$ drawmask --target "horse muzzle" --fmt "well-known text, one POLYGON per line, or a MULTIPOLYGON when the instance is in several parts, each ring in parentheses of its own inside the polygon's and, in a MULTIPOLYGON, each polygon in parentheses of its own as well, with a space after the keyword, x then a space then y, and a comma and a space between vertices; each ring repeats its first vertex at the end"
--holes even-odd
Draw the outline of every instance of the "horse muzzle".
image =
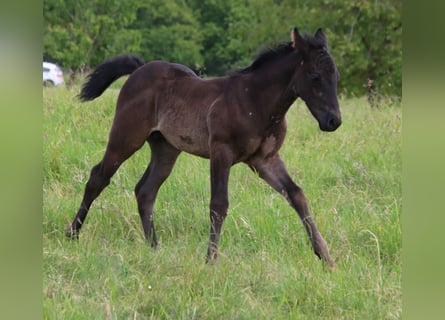
POLYGON ((341 124, 342 123, 341 116, 330 113, 326 115, 322 121, 319 121, 319 124, 320 130, 324 131, 329 132, 335 131, 341 124))

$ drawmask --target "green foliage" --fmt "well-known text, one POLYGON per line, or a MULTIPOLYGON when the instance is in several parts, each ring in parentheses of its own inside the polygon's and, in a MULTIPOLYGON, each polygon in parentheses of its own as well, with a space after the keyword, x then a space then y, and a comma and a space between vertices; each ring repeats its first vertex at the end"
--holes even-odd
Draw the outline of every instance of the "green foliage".
POLYGON ((330 246, 331 253, 337 264, 335 273, 324 270, 320 261, 314 255, 298 217, 283 197, 268 186, 243 164, 232 167, 229 190, 230 205, 220 242, 220 259, 215 265, 207 266, 204 262, 209 230, 209 161, 182 153, 171 176, 160 189, 155 207, 155 221, 161 248, 153 251, 144 240, 133 189, 146 167, 150 154, 146 146, 125 162, 113 177, 110 184, 93 204, 78 241, 65 240, 64 232, 78 208, 90 170, 103 156, 114 111, 118 90, 108 90, 97 100, 82 105, 74 99, 80 87, 43 89, 43 319, 401 319, 401 110, 400 106, 370 109, 365 99, 341 100, 344 124, 334 133, 321 132, 315 120, 300 100, 287 112, 288 135, 280 152, 291 174, 306 193, 315 221, 330 246))
POLYGON ((315 29, 321 25, 326 31, 330 44, 331 51, 336 59, 341 75, 340 92, 356 94, 364 94, 368 92, 368 79, 374 80, 372 89, 380 94, 402 96, 402 25, 401 16, 402 4, 401 0, 358 1, 348 0, 337 1, 325 0, 315 0, 310 2, 310 8, 307 6, 306 17, 309 31, 315 29))
POLYGON ((69 2, 58 0, 44 0, 44 59, 59 62, 65 69, 78 70, 93 67, 106 58, 123 53, 135 53, 147 60, 159 59, 181 63, 210 76, 223 74, 232 69, 248 65, 257 51, 264 47, 283 41, 289 41, 289 31, 296 25, 300 30, 314 33, 317 28, 322 27, 328 36, 330 49, 334 56, 341 74, 340 92, 349 96, 371 94, 401 96, 402 34, 401 12, 402 0, 355 1, 351 0, 334 1, 330 0, 247 0, 243 1, 231 0, 152 0, 146 1, 136 0, 122 1, 102 0, 69 2))
POLYGON ((128 25, 135 19, 134 5, 138 0, 119 1, 109 0, 81 0, 77 1, 45 0, 43 4, 44 24, 44 50, 43 59, 59 62, 64 68, 77 71, 83 68, 96 65, 110 56, 135 50, 140 40, 139 34, 127 29, 128 25))
POLYGON ((200 52, 202 48, 200 28, 198 21, 194 17, 192 10, 182 1, 149 0, 142 3, 136 10, 137 14, 137 18, 131 27, 140 31, 143 36, 140 48, 136 52, 147 61, 158 59, 182 63, 194 68, 201 67, 203 60, 200 52))
POLYGON ((210 0, 206 1, 192 0, 189 3, 199 22, 202 38, 202 45, 201 54, 204 60, 204 65, 200 71, 212 75, 221 75, 231 68, 234 62, 234 58, 227 49, 229 41, 228 32, 229 27, 228 20, 231 10, 231 6, 237 1, 231 0, 210 0))
POLYGON ((256 51, 267 46, 270 46, 283 41, 290 41, 290 31, 295 23, 295 13, 285 4, 276 5, 274 0, 248 0, 244 5, 237 1, 232 7, 232 11, 229 20, 229 44, 227 49, 237 60, 233 62, 237 67, 246 66, 252 58, 256 51), (289 24, 283 23, 283 21, 289 21, 289 24))

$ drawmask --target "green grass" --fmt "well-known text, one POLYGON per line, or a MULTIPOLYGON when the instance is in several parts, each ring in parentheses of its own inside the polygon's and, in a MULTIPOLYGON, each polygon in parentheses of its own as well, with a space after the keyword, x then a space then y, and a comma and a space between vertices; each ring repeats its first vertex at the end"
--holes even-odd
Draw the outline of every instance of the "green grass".
POLYGON ((81 104, 74 100, 79 88, 49 88, 43 90, 43 160, 43 253, 44 263, 43 286, 44 319, 400 319, 401 312, 401 106, 371 109, 363 98, 342 100, 343 125, 334 133, 322 133, 302 102, 297 102, 288 113, 288 133, 281 154, 297 184, 304 189, 317 225, 328 243, 338 268, 333 272, 326 271, 315 256, 298 217, 285 200, 262 181, 244 165, 235 165, 231 172, 229 190, 230 207, 220 241, 220 256, 216 265, 208 266, 204 263, 209 231, 209 164, 207 160, 182 153, 171 175, 161 188, 155 207, 155 220, 160 246, 158 250, 152 250, 144 241, 133 191, 149 160, 149 149, 145 147, 123 164, 108 187, 94 203, 78 242, 65 239, 64 232, 77 211, 90 170, 102 157, 113 117, 117 89, 108 90, 102 97, 90 103, 81 104))

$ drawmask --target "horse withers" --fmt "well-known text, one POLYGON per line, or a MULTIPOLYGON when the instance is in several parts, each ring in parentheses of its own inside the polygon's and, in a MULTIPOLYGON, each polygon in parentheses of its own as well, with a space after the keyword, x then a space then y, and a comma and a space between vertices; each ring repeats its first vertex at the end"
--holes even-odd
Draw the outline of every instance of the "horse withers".
POLYGON ((341 117, 337 95, 337 86, 339 75, 333 59, 328 50, 327 40, 322 30, 318 29, 314 36, 301 35, 295 27, 291 32, 291 41, 280 44, 259 54, 250 66, 221 77, 202 79, 186 66, 160 61, 145 63, 137 57, 126 55, 116 57, 101 64, 91 73, 79 96, 82 101, 92 100, 101 95, 112 82, 121 76, 131 74, 119 93, 114 119, 103 159, 92 168, 80 207, 67 233, 68 237, 77 237, 92 203, 109 183, 110 179, 122 163, 148 142, 151 149, 151 159, 145 172, 135 187, 135 194, 145 237, 155 248, 157 241, 153 218, 153 207, 159 188, 169 175, 181 150, 210 160, 211 195, 210 200, 210 235, 206 261, 210 262, 217 257, 219 236, 228 208, 228 180, 231 166, 240 162, 245 163, 273 188, 285 197, 298 214, 305 228, 316 255, 331 268, 335 266, 327 245, 311 216, 303 190, 293 182, 279 154, 286 132, 285 114, 297 98, 303 99, 322 131, 334 131, 341 125, 341 117))

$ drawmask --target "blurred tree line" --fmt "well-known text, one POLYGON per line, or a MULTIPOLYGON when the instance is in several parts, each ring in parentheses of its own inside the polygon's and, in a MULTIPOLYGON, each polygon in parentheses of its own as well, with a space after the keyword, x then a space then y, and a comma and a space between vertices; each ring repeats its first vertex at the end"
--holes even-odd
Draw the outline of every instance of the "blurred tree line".
POLYGON ((300 30, 313 34, 318 27, 322 27, 328 37, 330 50, 334 57, 341 74, 340 91, 347 95, 361 95, 373 92, 383 95, 402 96, 402 23, 401 18, 402 0, 186 0, 78 0, 74 1, 58 0, 43 0, 44 27, 43 59, 59 63, 64 68, 75 73, 89 70, 104 60, 119 54, 130 53, 138 55, 146 61, 158 59, 185 64, 202 75, 211 76, 222 75, 233 69, 248 65, 260 49, 284 41, 290 41, 290 29, 295 26, 300 30))

